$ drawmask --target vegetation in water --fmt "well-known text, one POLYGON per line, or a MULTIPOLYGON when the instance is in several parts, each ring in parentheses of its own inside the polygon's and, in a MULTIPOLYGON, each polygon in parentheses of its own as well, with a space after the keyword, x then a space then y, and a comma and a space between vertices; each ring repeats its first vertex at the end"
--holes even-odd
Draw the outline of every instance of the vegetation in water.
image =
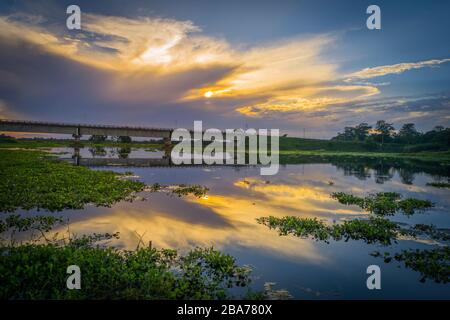
MULTIPOLYGON (((45 242, 36 242, 40 237, 19 245, 3 240, 0 245, 0 299, 220 299, 231 298, 230 288, 247 287, 251 283, 250 268, 237 265, 233 257, 211 248, 197 248, 183 255, 174 250, 159 250, 149 247, 138 248, 133 251, 119 250, 110 246, 100 245, 99 241, 118 237, 118 234, 95 234, 77 238, 69 237, 54 239, 44 235, 45 242), (82 271, 82 286, 80 290, 67 290, 66 285, 67 275, 66 268, 71 265, 78 265, 82 271)), ((53 224, 59 222, 58 218, 48 217, 21 218, 17 216, 10 216, 0 225, 2 234, 14 230, 26 231, 37 228, 44 232, 48 232, 53 224)), ((248 297, 264 297, 259 294, 253 294, 248 297)))
MULTIPOLYGON (((369 244, 375 244, 390 245, 402 238, 416 238, 423 237, 442 242, 450 241, 450 230, 438 229, 434 225, 418 224, 408 227, 379 216, 392 215, 399 211, 409 215, 416 211, 431 207, 432 203, 428 201, 411 198, 403 199, 400 194, 392 192, 384 192, 362 198, 344 193, 333 193, 332 197, 336 199, 341 203, 349 205, 356 205, 373 214, 367 219, 356 219, 348 220, 338 224, 328 224, 324 221, 316 218, 304 218, 289 216, 279 218, 271 216, 258 218, 258 222, 272 229, 276 229, 281 236, 291 234, 295 236, 328 242, 332 240, 363 240, 369 244)), ((394 256, 395 261, 402 262, 406 267, 421 273, 422 281, 428 278, 432 279, 439 283, 446 283, 450 281, 450 252, 449 245, 444 245, 428 250, 404 250, 394 256)), ((392 259, 389 253, 384 253, 384 261, 388 264, 392 259)), ((383 256, 377 251, 371 254, 376 257, 383 256)))
POLYGON ((390 253, 386 252, 382 255, 377 251, 371 254, 372 256, 379 257, 383 257, 385 262, 389 263, 394 260, 403 263, 405 267, 421 273, 421 277, 420 281, 425 283, 426 279, 431 279, 438 283, 446 283, 450 282, 450 247, 445 246, 427 250, 419 249, 413 249, 403 250, 397 254, 396 252, 392 258, 390 253))
POLYGON ((363 240, 368 243, 378 243, 388 245, 398 237, 400 229, 398 225, 386 219, 378 217, 371 217, 367 220, 359 219, 349 220, 339 224, 328 225, 325 221, 314 218, 303 218, 292 216, 287 216, 281 218, 271 216, 258 218, 257 222, 266 226, 272 229, 276 229, 280 235, 287 235, 291 234, 298 237, 307 238, 311 238, 317 241, 323 241, 328 243, 331 240, 363 240))
POLYGON ((0 212, 11 212, 20 208, 28 210, 34 208, 52 211, 59 211, 65 209, 82 209, 86 204, 91 203, 98 206, 110 206, 116 202, 131 196, 136 192, 142 190, 145 185, 141 182, 132 180, 118 179, 121 174, 110 171, 96 171, 83 167, 72 166, 68 163, 54 159, 41 152, 17 150, 0 150, 0 212))
POLYGON ((402 199, 400 194, 393 192, 382 192, 375 194, 371 194, 365 197, 360 197, 342 192, 337 192, 330 195, 341 203, 347 205, 356 205, 365 210, 371 213, 384 216, 385 215, 393 215, 398 212, 401 212, 407 215, 411 215, 418 211, 433 207, 433 203, 428 200, 423 200, 411 198, 402 199))
POLYGON ((438 188, 450 188, 450 183, 446 182, 430 182, 432 183, 427 183, 428 186, 430 186, 438 188))
POLYGON ((178 195, 179 197, 184 196, 189 194, 193 194, 195 196, 199 198, 204 197, 209 190, 208 188, 200 185, 189 185, 181 184, 176 186, 172 189, 172 193, 178 195))
POLYGON ((450 241, 450 230, 448 229, 439 229, 434 226, 435 225, 420 224, 416 224, 411 228, 407 230, 403 230, 403 234, 415 237, 418 237, 424 235, 430 238, 431 239, 441 241, 450 241))
MULTIPOLYGON (((406 236, 415 238, 424 235, 435 240, 450 241, 450 233, 436 229, 434 226, 421 224, 416 225, 411 228, 402 228, 399 224, 380 217, 371 217, 367 220, 354 219, 338 224, 328 225, 323 221, 316 218, 302 218, 291 216, 279 218, 270 216, 258 218, 258 222, 278 231, 280 235, 292 235, 304 238, 311 238, 317 241, 323 241, 327 243, 331 240, 337 241, 342 240, 346 241, 351 240, 363 240, 369 244, 375 244, 390 245, 401 237, 406 236)), ((426 277, 432 279, 438 282, 446 283, 450 281, 450 250, 448 245, 428 250, 404 250, 394 256, 395 260, 403 262, 406 267, 421 273, 422 277, 421 281, 425 281, 426 277)), ((384 260, 387 264, 393 260, 387 252, 384 256, 384 260)), ((370 255, 377 257, 382 255, 377 251, 370 255)))
POLYGON ((29 244, 16 247, 0 247, 1 260, 0 269, 0 299, 7 299, 199 299, 223 299, 229 297, 228 289, 237 286, 246 286, 249 282, 247 269, 236 265, 234 258, 211 248, 207 249, 196 249, 183 256, 172 250, 158 250, 150 248, 141 248, 135 251, 121 251, 111 248, 81 246, 70 243, 68 245, 60 246, 49 244, 29 244), (73 264, 78 265, 83 271, 82 290, 68 290, 65 286, 67 276, 66 267, 73 264))
POLYGON ((190 194, 196 197, 200 198, 205 196, 209 190, 207 187, 199 185, 190 185, 184 184, 172 185, 166 186, 168 185, 162 185, 158 183, 151 184, 145 187, 144 191, 151 192, 164 192, 169 195, 175 195, 179 197, 190 195, 190 194))

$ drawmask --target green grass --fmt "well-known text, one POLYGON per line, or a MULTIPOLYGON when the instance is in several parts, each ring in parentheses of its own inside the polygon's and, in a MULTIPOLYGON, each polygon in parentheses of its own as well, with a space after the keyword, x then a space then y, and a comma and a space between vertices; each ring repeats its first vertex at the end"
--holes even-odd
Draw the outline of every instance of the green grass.
POLYGON ((373 152, 364 152, 356 151, 358 152, 338 151, 316 150, 308 150, 304 151, 296 150, 280 150, 280 162, 286 162, 305 159, 309 157, 337 158, 359 159, 387 159, 385 160, 397 159, 414 160, 430 162, 437 162, 445 164, 450 164, 450 151, 436 152, 401 153, 373 152))
POLYGON ((83 167, 77 167, 65 162, 54 159, 43 152, 18 150, 0 150, 0 211, 10 212, 19 208, 28 209, 36 208, 52 211, 59 211, 65 209, 82 209, 86 204, 91 203, 98 206, 109 206, 116 202, 133 195, 133 193, 139 191, 144 187, 144 183, 119 178, 121 174, 109 171, 96 171, 83 167))
POLYGON ((355 152, 360 151, 364 152, 370 150, 371 146, 370 146, 363 142, 336 141, 334 140, 309 139, 293 137, 280 137, 279 144, 280 142, 280 151, 290 151, 294 150, 303 151, 313 151, 318 150, 355 152))
POLYGON ((445 138, 442 142, 408 144, 404 143, 392 142, 386 143, 382 145, 375 142, 353 141, 331 140, 313 139, 309 139, 294 137, 280 137, 280 150, 284 151, 293 150, 309 151, 318 150, 348 152, 375 152, 398 153, 406 153, 424 151, 448 151, 449 147, 445 138))

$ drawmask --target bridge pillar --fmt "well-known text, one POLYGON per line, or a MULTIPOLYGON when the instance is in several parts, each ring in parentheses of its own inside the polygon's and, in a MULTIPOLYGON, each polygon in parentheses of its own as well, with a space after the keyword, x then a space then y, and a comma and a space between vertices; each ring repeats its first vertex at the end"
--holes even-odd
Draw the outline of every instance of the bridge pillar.
POLYGON ((79 143, 81 136, 82 136, 80 132, 80 127, 77 127, 76 130, 76 132, 72 135, 75 140, 76 143, 79 143))
POLYGON ((166 158, 170 158, 171 151, 172 147, 171 138, 169 137, 165 137, 167 138, 163 138, 164 146, 165 155, 163 156, 166 158))

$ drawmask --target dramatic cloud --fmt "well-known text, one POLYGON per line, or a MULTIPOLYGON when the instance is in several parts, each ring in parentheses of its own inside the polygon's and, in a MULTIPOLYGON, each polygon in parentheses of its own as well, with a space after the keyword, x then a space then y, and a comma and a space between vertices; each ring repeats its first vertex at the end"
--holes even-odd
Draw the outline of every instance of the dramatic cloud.
MULTIPOLYGON (((146 83, 145 78, 163 77, 168 75, 188 73, 192 70, 218 69, 226 71, 219 78, 205 79, 209 85, 196 87, 197 81, 188 81, 190 88, 182 87, 186 94, 182 98, 189 100, 203 98, 263 96, 285 95, 286 90, 293 91, 300 98, 305 98, 316 91, 313 86, 321 86, 337 78, 337 65, 324 60, 320 56, 327 46, 336 40, 331 36, 323 35, 303 39, 295 38, 268 45, 249 48, 234 48, 224 40, 201 35, 201 30, 191 22, 157 18, 129 18, 84 14, 82 31, 70 36, 61 32, 51 32, 49 28, 44 28, 46 21, 32 16, 9 16, 0 18, 0 26, 4 31, 4 36, 13 39, 21 39, 41 47, 51 53, 104 70, 113 71, 120 75, 113 82, 112 92, 127 93, 135 99, 141 97, 145 102, 146 96, 132 94, 137 91, 140 83, 146 83)), ((182 92, 168 90, 172 96, 179 97, 182 92)), ((338 92, 342 88, 334 87, 338 92)), ((348 91, 343 86, 342 91, 348 91)), ((176 80, 172 75, 171 81, 176 80)), ((188 78, 180 75, 184 80, 188 78)))
POLYGON ((315 111, 322 110, 332 105, 347 103, 353 100, 371 96, 380 92, 376 87, 370 86, 349 86, 334 86, 310 89, 311 94, 305 95, 309 98, 301 98, 302 94, 300 94, 293 92, 288 95, 284 95, 277 97, 268 99, 264 102, 248 106, 244 106, 237 109, 240 113, 250 116, 260 117, 263 116, 270 116, 277 112, 293 113, 315 111))
POLYGON ((400 63, 391 65, 387 65, 370 68, 366 68, 360 71, 348 75, 348 79, 366 79, 383 76, 391 74, 399 74, 409 70, 422 68, 427 67, 434 67, 444 63, 450 62, 450 59, 440 59, 442 60, 432 59, 434 60, 429 60, 412 63, 400 63))
MULTIPOLYGON (((82 31, 72 31, 48 21, 45 17, 23 14, 0 16, 0 47, 0 117, 15 117, 46 120, 83 121, 140 124, 148 124, 148 119, 160 126, 174 126, 179 119, 178 125, 192 125, 192 120, 202 120, 217 127, 237 127, 248 121, 258 126, 286 128, 290 132, 299 133, 291 128, 300 127, 312 130, 313 126, 327 129, 317 130, 317 136, 328 136, 350 115, 355 122, 358 115, 384 117, 369 105, 381 93, 381 87, 391 87, 390 82, 374 83, 365 80, 388 74, 401 73, 407 70, 436 66, 450 61, 450 59, 430 60, 414 63, 403 63, 363 69, 348 75, 342 72, 342 61, 330 54, 340 39, 335 34, 317 34, 251 45, 229 43, 225 38, 207 36, 194 22, 155 17, 122 17, 83 13, 82 31)), ((390 110, 400 120, 406 117, 426 118, 435 115, 427 111, 405 111, 402 115, 390 110)))

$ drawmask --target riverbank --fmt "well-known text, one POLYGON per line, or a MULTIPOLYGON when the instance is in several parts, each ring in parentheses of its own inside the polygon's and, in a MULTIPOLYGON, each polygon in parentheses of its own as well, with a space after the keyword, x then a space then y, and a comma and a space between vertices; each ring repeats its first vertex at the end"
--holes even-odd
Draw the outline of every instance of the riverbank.
POLYGON ((352 152, 338 151, 316 150, 283 150, 279 152, 282 163, 284 159, 285 163, 286 162, 314 157, 331 158, 339 158, 346 159, 344 158, 365 159, 384 159, 391 160, 395 159, 414 160, 430 162, 438 162, 446 165, 450 165, 450 151, 436 152, 399 153, 383 152, 352 152))

